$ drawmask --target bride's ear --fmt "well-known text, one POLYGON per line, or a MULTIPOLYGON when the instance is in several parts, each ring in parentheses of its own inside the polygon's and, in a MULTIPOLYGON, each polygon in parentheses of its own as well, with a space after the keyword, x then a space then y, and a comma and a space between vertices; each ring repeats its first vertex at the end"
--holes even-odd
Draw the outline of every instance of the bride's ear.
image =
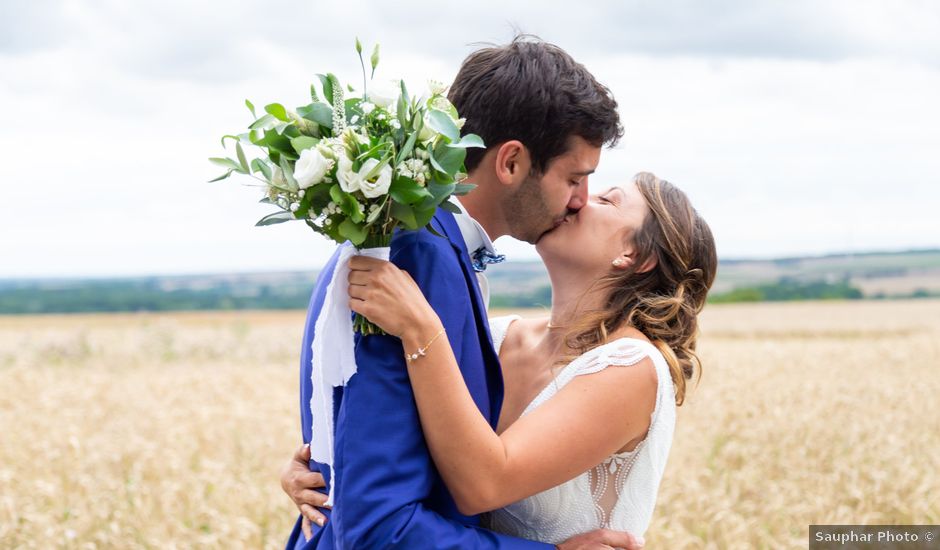
MULTIPOLYGON (((635 264, 635 253, 627 251, 612 261, 612 265, 615 269, 622 270, 629 268, 635 264)), ((655 268, 657 264, 657 259, 654 253, 652 254, 637 271, 637 273, 645 273, 655 268)))
POLYGON ((531 161, 528 150, 519 140, 510 140, 499 145, 496 152, 495 167, 498 180, 505 185, 515 185, 522 182, 529 173, 531 168, 531 161))

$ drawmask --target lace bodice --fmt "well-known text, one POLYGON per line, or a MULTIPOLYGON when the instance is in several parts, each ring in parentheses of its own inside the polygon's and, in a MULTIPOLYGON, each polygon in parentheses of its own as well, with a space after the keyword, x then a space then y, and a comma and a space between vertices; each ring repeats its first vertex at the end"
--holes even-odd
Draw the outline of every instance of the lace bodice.
MULTIPOLYGON (((653 362, 658 380, 657 396, 648 435, 633 451, 612 455, 592 469, 565 483, 484 515, 484 525, 495 531, 542 542, 557 544, 575 535, 602 528, 627 531, 641 537, 650 523, 659 487, 672 442, 676 415, 674 388, 667 363, 656 347, 646 341, 629 338, 622 338, 598 347, 579 357, 563 368, 554 380, 535 397, 522 414, 527 414, 550 398, 577 376, 594 373, 613 366, 629 367, 649 356, 653 362)), ((495 347, 499 350, 510 325, 519 316, 510 316, 490 319, 491 331, 495 347)))

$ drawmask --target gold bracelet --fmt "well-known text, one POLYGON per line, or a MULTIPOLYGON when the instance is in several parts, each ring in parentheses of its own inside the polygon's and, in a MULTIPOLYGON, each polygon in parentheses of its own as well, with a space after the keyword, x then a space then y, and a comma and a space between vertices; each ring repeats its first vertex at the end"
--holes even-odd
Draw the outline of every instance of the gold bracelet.
POLYGON ((447 331, 443 328, 423 347, 419 347, 415 353, 411 354, 406 353, 405 356, 408 363, 410 363, 421 357, 425 356, 428 349, 435 340, 447 331))

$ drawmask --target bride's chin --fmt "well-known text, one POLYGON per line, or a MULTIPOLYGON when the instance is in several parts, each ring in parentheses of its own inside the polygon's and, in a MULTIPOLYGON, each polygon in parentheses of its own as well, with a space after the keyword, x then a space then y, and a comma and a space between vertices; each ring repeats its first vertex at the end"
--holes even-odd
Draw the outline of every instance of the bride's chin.
POLYGON ((564 246, 562 240, 557 238, 557 235, 548 234, 546 235, 536 243, 535 248, 537 252, 543 260, 556 256, 565 254, 564 246))

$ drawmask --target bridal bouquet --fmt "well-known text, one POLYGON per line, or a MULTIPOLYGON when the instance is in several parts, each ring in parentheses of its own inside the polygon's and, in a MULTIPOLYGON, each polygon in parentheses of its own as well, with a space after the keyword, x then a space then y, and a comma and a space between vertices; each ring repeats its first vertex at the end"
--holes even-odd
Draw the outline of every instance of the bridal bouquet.
MULTIPOLYGON (((428 92, 419 98, 410 96, 403 80, 386 87, 367 80, 360 41, 355 40, 363 75, 361 95, 351 86, 344 87, 334 74, 317 74, 319 87, 310 85, 310 103, 291 110, 279 103, 268 104, 259 118, 251 101, 245 102, 254 119, 246 133, 222 136, 223 149, 228 139, 234 143, 235 156, 208 159, 227 171, 211 181, 220 181, 236 172, 259 180, 265 192, 261 202, 280 208, 255 224, 261 226, 301 219, 313 230, 339 243, 350 242, 359 250, 388 247, 396 228, 415 230, 427 226, 438 207, 457 212, 448 197, 467 193, 475 186, 462 183, 466 148, 485 146, 475 134, 460 135, 464 121, 444 95, 446 87, 431 80, 428 92), (262 156, 249 160, 244 148, 259 150, 262 156)), ((364 334, 382 333, 379 328, 357 315, 353 327, 364 334)), ((370 59, 373 79, 379 59, 379 48, 376 44, 370 59)))

